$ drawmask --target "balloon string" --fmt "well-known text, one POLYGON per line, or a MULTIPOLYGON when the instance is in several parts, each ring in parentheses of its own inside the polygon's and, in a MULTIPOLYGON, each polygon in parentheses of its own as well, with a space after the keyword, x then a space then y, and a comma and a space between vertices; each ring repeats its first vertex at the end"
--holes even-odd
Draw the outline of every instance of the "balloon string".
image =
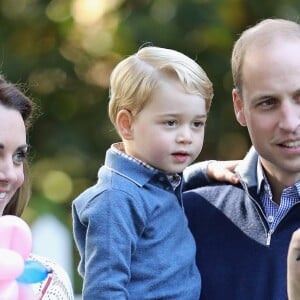
POLYGON ((43 298, 45 294, 53 279, 53 270, 51 270, 53 269, 49 270, 49 274, 46 282, 39 296, 38 300, 42 300, 42 298, 43 298))

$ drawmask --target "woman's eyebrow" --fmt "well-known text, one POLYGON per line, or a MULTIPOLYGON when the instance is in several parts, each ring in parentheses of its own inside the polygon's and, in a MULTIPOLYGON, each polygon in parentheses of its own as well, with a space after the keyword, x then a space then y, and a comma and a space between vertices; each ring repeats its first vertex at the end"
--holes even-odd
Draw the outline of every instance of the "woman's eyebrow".
MULTIPOLYGON (((18 150, 24 149, 29 147, 29 145, 27 144, 23 144, 25 145, 19 145, 21 146, 17 147, 17 151, 18 150)), ((5 147, 6 146, 2 143, 0 143, 0 149, 4 149, 5 147)))
POLYGON ((18 150, 24 149, 29 147, 29 145, 27 144, 23 144, 25 145, 19 145, 21 146, 17 147, 17 151, 18 150))

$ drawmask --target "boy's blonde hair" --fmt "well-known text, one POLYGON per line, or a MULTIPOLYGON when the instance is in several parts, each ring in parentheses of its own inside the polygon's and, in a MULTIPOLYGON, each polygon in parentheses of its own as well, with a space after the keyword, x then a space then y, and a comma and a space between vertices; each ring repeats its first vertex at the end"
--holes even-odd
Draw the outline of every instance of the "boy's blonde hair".
POLYGON ((232 53, 231 62, 232 73, 234 85, 240 94, 242 94, 242 87, 243 83, 242 72, 243 64, 246 53, 249 48, 256 47, 262 47, 269 44, 275 40, 280 39, 284 42, 283 40, 300 39, 300 25, 293 21, 282 19, 266 19, 261 21, 254 26, 249 28, 244 31, 234 45, 232 53))
POLYGON ((109 115, 111 122, 115 125, 117 115, 120 110, 127 109, 134 117, 143 109, 150 97, 152 92, 158 87, 164 75, 176 76, 183 86, 187 93, 198 94, 205 99, 206 112, 208 112, 210 107, 213 95, 213 89, 212 84, 205 72, 195 61, 180 52, 174 50, 158 47, 148 46, 141 49, 136 53, 123 60, 116 66, 111 75, 110 80, 110 90, 109 115))

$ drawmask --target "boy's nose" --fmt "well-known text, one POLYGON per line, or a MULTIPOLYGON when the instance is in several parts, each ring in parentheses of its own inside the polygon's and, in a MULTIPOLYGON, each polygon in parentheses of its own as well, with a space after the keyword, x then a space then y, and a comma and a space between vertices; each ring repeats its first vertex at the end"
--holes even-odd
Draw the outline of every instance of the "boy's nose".
POLYGON ((190 129, 188 128, 182 128, 179 132, 177 136, 177 142, 179 143, 183 143, 188 144, 192 142, 192 134, 190 129))

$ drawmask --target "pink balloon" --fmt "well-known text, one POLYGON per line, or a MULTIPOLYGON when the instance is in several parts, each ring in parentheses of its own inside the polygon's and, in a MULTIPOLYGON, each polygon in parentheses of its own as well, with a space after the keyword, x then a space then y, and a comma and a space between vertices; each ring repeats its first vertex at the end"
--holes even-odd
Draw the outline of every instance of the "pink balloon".
MULTIPOLYGON (((1 280, 14 280, 21 275, 24 269, 24 261, 21 255, 9 249, 1 249, 0 247, 0 282, 1 284, 1 280)), ((0 299, 2 299, 1 296, 0 299)))
MULTIPOLYGON (((0 284, 0 299, 3 300, 19 300, 19 289, 18 285, 16 281, 1 281, 0 284)), ((32 299, 34 299, 33 297, 32 299)))
POLYGON ((37 297, 34 292, 32 287, 29 285, 19 284, 19 293, 18 300, 30 300, 37 299, 37 297))
POLYGON ((13 250, 17 252, 22 256, 24 260, 27 259, 32 249, 32 236, 30 228, 25 221, 18 217, 10 215, 0 216, 0 248, 4 248, 13 250))

